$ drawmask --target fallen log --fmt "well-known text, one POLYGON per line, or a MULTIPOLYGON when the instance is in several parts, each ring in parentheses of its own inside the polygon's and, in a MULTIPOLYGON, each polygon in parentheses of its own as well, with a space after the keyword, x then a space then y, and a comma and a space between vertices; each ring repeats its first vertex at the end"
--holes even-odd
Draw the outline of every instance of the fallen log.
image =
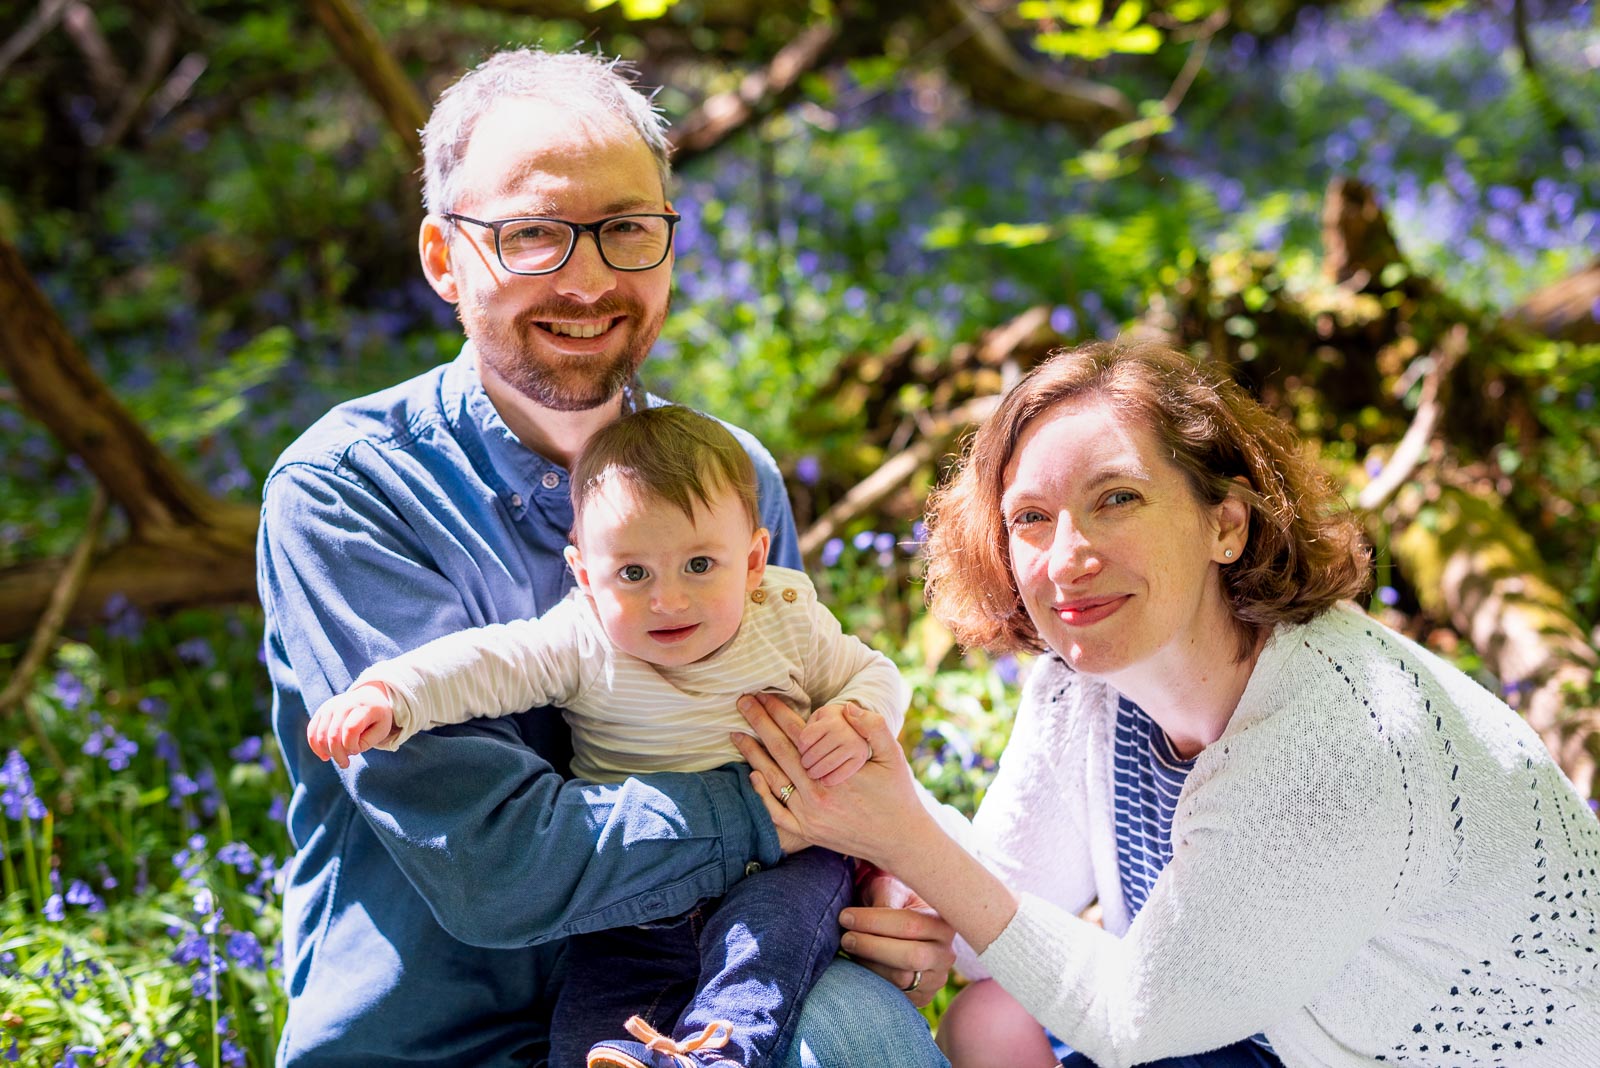
POLYGON ((1501 502, 1484 487, 1467 488, 1445 483, 1433 493, 1414 488, 1396 499, 1402 526, 1390 543, 1394 558, 1427 613, 1445 621, 1468 641, 1501 684, 1503 695, 1522 713, 1584 796, 1594 796, 1600 752, 1600 708, 1595 695, 1595 673, 1600 660, 1566 598, 1553 582, 1531 538, 1517 524, 1501 502))

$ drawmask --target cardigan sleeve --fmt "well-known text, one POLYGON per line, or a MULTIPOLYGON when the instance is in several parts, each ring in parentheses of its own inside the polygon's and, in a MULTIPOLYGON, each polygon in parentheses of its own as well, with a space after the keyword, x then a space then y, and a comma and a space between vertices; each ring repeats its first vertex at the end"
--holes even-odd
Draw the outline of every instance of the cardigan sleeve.
MULTIPOLYGON (((1086 686, 1056 657, 1049 654, 1035 661, 1020 701, 1011 734, 996 776, 977 811, 966 846, 1011 889, 1047 903, 1064 915, 1075 916, 1097 897, 1091 858, 1085 763, 1089 706, 1099 691, 1086 686)), ((971 979, 988 975, 987 959, 980 959, 963 940, 957 940, 958 968, 971 979)))
POLYGON ((1380 732, 1352 728, 1313 695, 1300 695, 1298 715, 1280 714, 1214 744, 1197 765, 1173 823, 1174 854, 1126 935, 1119 939, 1076 918, 1070 909, 1042 895, 1026 893, 1016 916, 980 959, 1002 985, 1060 1038, 1105 1068, 1128 1065, 1230 1044, 1262 1031, 1306 1002, 1335 977, 1395 906, 1408 869, 1411 805, 1402 764, 1380 732))

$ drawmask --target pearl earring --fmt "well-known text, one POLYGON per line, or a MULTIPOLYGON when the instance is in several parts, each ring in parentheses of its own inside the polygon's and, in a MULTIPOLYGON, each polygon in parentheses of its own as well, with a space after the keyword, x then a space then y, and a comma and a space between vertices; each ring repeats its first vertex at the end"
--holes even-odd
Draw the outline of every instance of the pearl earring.
POLYGON ((1233 549, 1225 549, 1224 556, 1228 559, 1232 559, 1235 554, 1233 549))

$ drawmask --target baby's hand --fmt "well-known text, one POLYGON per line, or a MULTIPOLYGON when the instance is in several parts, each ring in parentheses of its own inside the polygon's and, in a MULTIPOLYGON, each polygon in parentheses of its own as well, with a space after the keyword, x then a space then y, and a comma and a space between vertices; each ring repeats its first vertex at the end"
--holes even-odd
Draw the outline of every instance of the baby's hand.
POLYGON ((815 710, 800 735, 799 744, 802 764, 812 778, 830 786, 844 782, 863 767, 873 754, 866 740, 852 728, 843 715, 845 704, 830 704, 815 710))
POLYGON ((310 721, 307 731, 308 743, 319 758, 332 760, 341 768, 347 767, 349 755, 367 750, 387 739, 394 731, 393 707, 388 689, 382 683, 370 682, 325 701, 310 721))

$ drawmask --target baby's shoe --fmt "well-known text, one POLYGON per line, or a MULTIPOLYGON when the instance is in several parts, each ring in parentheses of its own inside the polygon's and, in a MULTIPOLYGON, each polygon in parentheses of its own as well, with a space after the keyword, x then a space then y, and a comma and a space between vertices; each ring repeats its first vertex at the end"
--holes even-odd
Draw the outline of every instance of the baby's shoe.
POLYGON ((639 1041, 609 1040, 598 1043, 588 1052, 586 1068, 743 1068, 738 1062, 726 1059, 716 1052, 727 1045, 732 1033, 731 1024, 721 1021, 712 1022, 698 1035, 678 1041, 658 1032, 639 1016, 633 1016, 625 1024, 625 1029, 639 1041))

